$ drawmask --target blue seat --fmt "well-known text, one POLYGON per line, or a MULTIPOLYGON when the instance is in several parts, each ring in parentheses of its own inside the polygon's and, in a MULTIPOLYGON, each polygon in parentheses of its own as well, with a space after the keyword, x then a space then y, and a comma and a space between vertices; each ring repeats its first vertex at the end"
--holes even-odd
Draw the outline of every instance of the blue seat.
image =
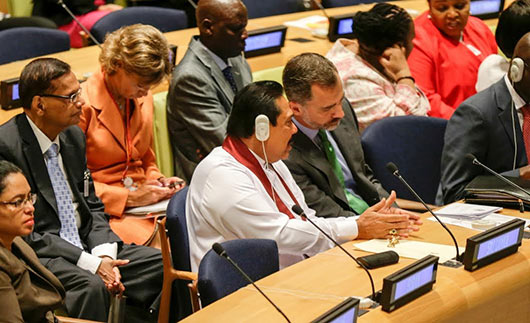
POLYGON ((444 136, 447 120, 437 118, 418 116, 398 116, 385 118, 372 124, 363 132, 361 140, 366 161, 371 167, 375 176, 387 191, 395 190, 398 197, 411 200, 416 200, 401 182, 386 169, 386 164, 393 161, 399 169, 401 174, 427 203, 434 204, 437 190, 440 180, 440 167, 441 157, 444 141, 444 136))
POLYGON ((242 0, 247 8, 248 14, 248 19, 284 14, 291 13, 299 11, 299 0, 242 0))
MULTIPOLYGON (((174 195, 169 202, 166 214, 166 228, 168 232, 171 252, 173 262, 173 266, 176 270, 185 271, 191 271, 189 251, 189 244, 185 208, 188 187, 186 186, 174 195)), ((175 282, 178 295, 178 318, 179 320, 189 315, 195 310, 198 310, 198 301, 195 309, 192 306, 192 299, 190 295, 190 287, 188 287, 189 281, 179 280, 175 282)))
POLYGON ((102 43, 107 33, 110 33, 118 29, 123 26, 131 25, 139 23, 154 26, 162 32, 167 32, 187 28, 187 17, 184 11, 175 9, 143 6, 139 6, 137 7, 129 7, 116 11, 110 13, 96 22, 91 29, 91 32, 98 41, 102 43))
MULTIPOLYGON (((234 260, 248 275, 252 279, 256 281, 273 273, 279 270, 279 263, 278 248, 275 240, 263 239, 240 239, 228 241, 221 243, 230 258, 234 260)), ((213 250, 209 250, 201 261, 199 268, 199 280, 198 285, 201 302, 203 307, 206 306, 248 284, 238 271, 225 259, 216 254, 213 250)))
POLYGON ((68 50, 70 49, 70 40, 69 35, 65 32, 48 28, 30 27, 22 27, 18 28, 11 28, 0 32, 0 57, 0 64, 4 64, 16 61, 68 50))

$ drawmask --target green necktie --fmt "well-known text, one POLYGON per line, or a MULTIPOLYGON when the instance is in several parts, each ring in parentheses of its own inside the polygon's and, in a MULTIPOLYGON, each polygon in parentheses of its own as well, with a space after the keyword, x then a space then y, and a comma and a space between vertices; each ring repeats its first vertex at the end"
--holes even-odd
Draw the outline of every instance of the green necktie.
POLYGON ((331 165, 333 170, 339 181, 344 191, 350 206, 356 213, 361 214, 366 210, 369 206, 365 201, 357 197, 345 188, 344 177, 343 171, 337 158, 333 146, 329 140, 325 130, 319 130, 319 135, 321 139, 321 143, 324 150, 327 158, 331 165))

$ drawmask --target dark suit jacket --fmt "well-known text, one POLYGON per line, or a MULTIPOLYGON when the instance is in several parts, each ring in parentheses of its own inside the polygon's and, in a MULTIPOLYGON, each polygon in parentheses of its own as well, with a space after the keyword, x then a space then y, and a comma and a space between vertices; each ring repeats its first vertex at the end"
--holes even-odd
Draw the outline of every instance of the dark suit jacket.
MULTIPOLYGON (((19 114, 0 127, 0 159, 8 160, 21 168, 27 179, 32 191, 39 195, 35 207, 35 226, 34 231, 26 240, 35 251, 39 258, 52 258, 61 257, 76 265, 82 251, 60 237, 59 233, 61 225, 58 214, 55 196, 40 147, 27 119, 25 114, 19 114)), ((81 225, 79 232, 85 250, 89 252, 96 246, 105 243, 122 242, 111 230, 108 223, 108 216, 104 212, 104 206, 96 196, 91 175, 89 179, 89 194, 87 198, 83 197, 84 174, 87 169, 85 154, 85 138, 80 128, 76 126, 71 126, 60 133, 60 151, 68 180, 74 196, 74 201, 79 203, 78 209, 81 219, 81 225)))
POLYGON ((52 310, 60 307, 65 296, 65 292, 63 287, 57 278, 40 263, 34 251, 19 236, 14 240, 10 251, 0 244, 0 310, 1 316, 0 321, 5 322, 54 322, 52 310))
MULTIPOLYGON (((325 153, 304 134, 299 131, 293 137, 293 148, 288 158, 285 162, 297 183, 302 190, 307 204, 316 211, 317 216, 326 217, 351 216, 355 214, 348 204, 347 199, 339 181, 326 157, 325 153)), ((352 173, 357 186, 357 193, 370 205, 377 203, 381 198, 389 195, 374 176, 371 169, 365 162, 361 144, 357 121, 350 104, 347 100, 343 100, 344 117, 337 129, 331 132, 352 173)))
POLYGON ((496 83, 466 100, 458 107, 448 123, 445 133, 445 142, 442 154, 441 169, 441 187, 443 195, 443 202, 449 203, 463 198, 463 192, 466 185, 476 176, 486 174, 482 168, 471 163, 464 155, 470 153, 487 166, 498 172, 505 172, 513 169, 515 144, 514 137, 514 126, 516 135, 517 146, 516 169, 528 164, 524 143, 517 113, 512 108, 512 100, 503 77, 496 83))
MULTIPOLYGON (((187 51, 184 57, 174 70, 168 94, 167 107, 167 121, 174 155, 176 175, 189 181, 193 172, 199 161, 203 158, 215 147, 221 145, 226 134, 226 129, 235 94, 218 66, 211 56, 200 44, 198 38, 192 38, 187 51)), ((239 90, 252 81, 252 77, 249 65, 242 56, 228 59, 232 66, 232 73, 239 90)))

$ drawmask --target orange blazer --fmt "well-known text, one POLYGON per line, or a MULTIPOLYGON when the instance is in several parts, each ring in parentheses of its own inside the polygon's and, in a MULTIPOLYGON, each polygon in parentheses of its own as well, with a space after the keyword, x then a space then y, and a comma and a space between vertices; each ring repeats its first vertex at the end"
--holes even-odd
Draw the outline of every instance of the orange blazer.
MULTIPOLYGON (((122 217, 129 191, 122 185, 122 179, 126 165, 126 146, 127 142, 124 122, 118 109, 106 88, 101 70, 89 78, 86 82, 82 83, 82 96, 86 103, 82 110, 81 119, 79 125, 86 136, 86 147, 87 163, 95 183, 96 193, 104 203, 106 212, 114 217, 122 217)), ((137 183, 141 183, 147 180, 156 179, 162 176, 156 164, 155 156, 152 148, 153 106, 153 95, 149 92, 147 96, 134 100, 135 108, 131 116, 129 134, 132 144, 132 150, 128 170, 125 176, 129 176, 137 183)))

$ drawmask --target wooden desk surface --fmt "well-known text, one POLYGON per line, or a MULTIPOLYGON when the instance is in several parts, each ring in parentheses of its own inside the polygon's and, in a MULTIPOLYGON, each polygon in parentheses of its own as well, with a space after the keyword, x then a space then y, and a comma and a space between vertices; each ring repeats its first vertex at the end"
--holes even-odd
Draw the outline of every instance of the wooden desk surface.
MULTIPOLYGON (((517 253, 474 272, 467 272, 462 267, 457 269, 439 266, 436 282, 432 291, 391 313, 383 312, 380 307, 360 317, 358 322, 530 322, 530 240, 523 240, 523 244, 517 253)), ((369 281, 365 273, 337 248, 334 248, 283 270, 259 281, 258 284, 264 291, 284 312, 292 322, 308 322, 317 317, 349 296, 368 296, 371 291, 369 281)), ((252 286, 247 286, 212 304, 187 318, 183 322, 283 322, 282 318, 252 286)), ((421 230, 411 239, 451 245, 451 240, 447 233, 435 222, 425 220, 421 230)), ((401 258, 398 264, 372 270, 376 290, 381 289, 384 277, 415 261, 411 259, 401 258)), ((465 239, 477 233, 477 231, 454 226, 450 226, 460 245, 465 247, 465 239)), ((367 254, 353 248, 353 241, 343 246, 358 257, 367 254)), ((518 215, 513 210, 505 213, 518 215)))
MULTIPOLYGON (((327 40, 314 37, 309 30, 289 27, 287 33, 285 45, 281 52, 247 59, 253 72, 269 68, 285 65, 290 58, 304 52, 314 52, 322 54, 326 54, 333 44, 327 40), (311 41, 302 43, 292 40, 296 38, 304 38, 311 41)), ((58 58, 70 64, 72 69, 79 79, 85 78, 93 72, 99 69, 98 59, 100 50, 97 46, 92 46, 58 53, 46 56, 58 58)), ((301 12, 249 20, 247 29, 250 30, 282 24, 286 22, 314 15, 323 15, 319 10, 301 12)), ((193 28, 165 33, 169 43, 178 45, 177 62, 182 59, 186 51, 191 37, 198 34, 198 28, 193 28)), ((29 59, 0 65, 0 80, 18 77, 23 67, 33 59, 29 59)), ((391 2, 413 11, 410 13, 415 16, 427 9, 427 0, 403 0, 391 2)), ((370 9, 374 4, 362 4, 360 5, 327 9, 328 14, 333 15, 370 9)), ((14 115, 20 113, 21 109, 9 111, 0 110, 0 125, 14 115)), ((169 82, 164 82, 152 91, 155 93, 167 90, 169 82)), ((496 18, 485 22, 490 25, 496 25, 496 18)))

